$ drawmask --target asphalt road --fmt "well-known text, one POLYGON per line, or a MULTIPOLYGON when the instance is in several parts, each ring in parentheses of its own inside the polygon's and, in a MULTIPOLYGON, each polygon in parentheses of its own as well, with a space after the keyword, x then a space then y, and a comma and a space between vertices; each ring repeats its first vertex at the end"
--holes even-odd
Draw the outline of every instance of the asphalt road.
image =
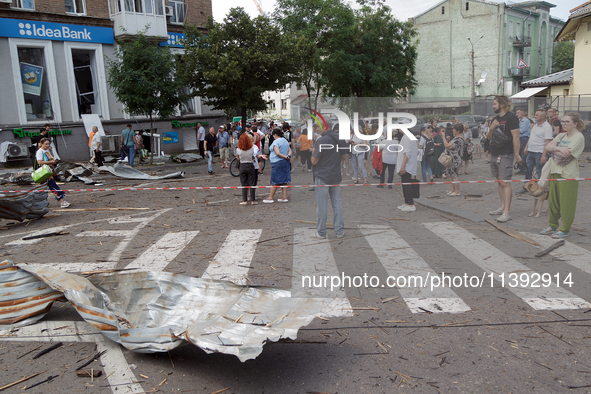
MULTIPOLYGON (((126 350, 90 329, 69 303, 57 303, 39 324, 0 333, 0 387, 36 373, 44 373, 4 390, 13 393, 75 393, 184 392, 207 393, 293 393, 492 392, 591 392, 591 304, 591 279, 590 210, 584 203, 591 187, 581 181, 577 219, 566 245, 541 258, 533 256, 554 241, 534 235, 547 224, 547 213, 538 218, 528 218, 534 199, 514 200, 510 227, 541 243, 539 247, 503 233, 486 222, 476 222, 422 206, 410 214, 395 209, 403 200, 399 187, 379 189, 369 186, 342 188, 346 236, 340 240, 329 229, 329 241, 309 240, 315 221, 315 196, 307 187, 289 190, 289 202, 240 207, 240 190, 166 190, 69 193, 70 209, 60 210, 50 195, 52 211, 42 220, 19 223, 0 221, 0 258, 20 263, 43 264, 73 271, 134 267, 172 272, 195 277, 213 277, 251 284, 284 287, 299 291, 303 274, 374 278, 371 286, 344 285, 329 293, 340 301, 299 331, 297 340, 266 344, 259 358, 242 363, 233 355, 209 354, 190 344, 163 354, 137 354, 126 350), (227 240, 254 229, 261 229, 249 260, 225 271, 215 271, 216 257, 228 244, 227 240), (99 378, 77 377, 74 369, 105 349, 105 353, 87 367, 104 372, 99 378), (68 234, 23 242, 24 236, 46 232, 60 228, 68 234), (59 341, 64 345, 34 360, 33 355, 59 341), (430 288, 445 276, 456 279, 450 286, 430 288), (76 211, 96 208, 144 208, 148 210, 76 211), (400 282, 412 276, 423 279, 425 286, 400 282), (388 276, 400 278, 395 287, 389 287, 388 276), (53 380, 24 391, 30 386, 53 376, 53 380)), ((496 184, 462 185, 462 192, 482 194, 481 198, 444 197, 447 186, 422 187, 423 200, 489 218, 488 211, 497 208, 496 184)), ((209 176, 203 164, 182 166, 187 173, 184 179, 150 182, 107 179, 105 187, 146 186, 234 186, 240 183, 225 171, 209 176)), ((480 158, 465 179, 489 179, 487 167, 480 158)), ((294 185, 310 184, 312 175, 298 170, 292 174, 294 185)), ((268 184, 269 171, 258 184, 268 184)), ((159 167, 146 172, 174 169, 159 167)), ((63 187, 79 188, 81 184, 70 184, 63 187)), ((258 201, 267 193, 258 190, 258 201)))

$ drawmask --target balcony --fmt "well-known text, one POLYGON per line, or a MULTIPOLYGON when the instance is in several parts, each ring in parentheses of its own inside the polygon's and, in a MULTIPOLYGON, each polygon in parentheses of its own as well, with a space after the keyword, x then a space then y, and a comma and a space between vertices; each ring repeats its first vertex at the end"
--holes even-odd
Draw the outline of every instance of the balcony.
POLYGON ((523 37, 521 38, 517 36, 512 40, 513 42, 513 46, 518 48, 531 47, 531 37, 523 37))
POLYGON ((149 24, 145 35, 149 37, 158 37, 167 38, 167 23, 164 11, 164 0, 109 0, 110 17, 114 22, 114 33, 115 37, 132 36, 144 31, 149 24))
POLYGON ((519 69, 515 68, 508 68, 508 75, 512 76, 518 78, 516 77, 530 76, 530 67, 527 67, 519 69))

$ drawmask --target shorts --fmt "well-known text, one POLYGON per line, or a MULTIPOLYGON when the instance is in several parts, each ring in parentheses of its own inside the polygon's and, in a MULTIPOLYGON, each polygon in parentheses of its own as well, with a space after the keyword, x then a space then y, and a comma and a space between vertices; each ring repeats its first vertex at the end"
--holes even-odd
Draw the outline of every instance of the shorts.
POLYGON ((513 166, 514 154, 507 154, 509 155, 491 156, 490 162, 491 170, 491 175, 495 178, 502 180, 508 180, 512 179, 513 171, 513 166), (500 156, 500 163, 496 162, 500 156))
POLYGON ((220 157, 221 160, 228 160, 229 158, 229 147, 223 147, 219 149, 220 157))

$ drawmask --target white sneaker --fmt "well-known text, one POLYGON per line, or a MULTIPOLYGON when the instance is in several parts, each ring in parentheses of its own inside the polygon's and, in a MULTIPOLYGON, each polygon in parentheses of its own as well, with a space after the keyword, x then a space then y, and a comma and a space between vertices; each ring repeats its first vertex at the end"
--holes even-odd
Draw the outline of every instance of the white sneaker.
POLYGON ((339 235, 340 234, 336 234, 337 238, 343 238, 345 236, 345 232, 343 230, 343 233, 339 235))
POLYGON ((64 200, 61 200, 60 203, 60 208, 66 208, 70 206, 71 204, 68 202, 64 200))
POLYGON ((412 205, 405 205, 401 207, 398 208, 401 210, 407 212, 411 212, 416 211, 416 206, 412 205))
POLYGON ((407 204, 402 204, 402 205, 397 207, 397 208, 402 210, 406 205, 407 204))
POLYGON ((311 238, 320 239, 327 239, 327 236, 324 236, 324 237, 319 234, 317 233, 319 232, 315 232, 312 236, 311 234, 311 238))
POLYGON ((496 219, 496 221, 501 222, 506 222, 510 220, 511 220, 511 218, 509 214, 505 213, 504 212, 501 216, 496 219))
POLYGON ((504 209, 501 207, 493 211, 488 212, 491 214, 489 215, 502 215, 504 213, 504 209))

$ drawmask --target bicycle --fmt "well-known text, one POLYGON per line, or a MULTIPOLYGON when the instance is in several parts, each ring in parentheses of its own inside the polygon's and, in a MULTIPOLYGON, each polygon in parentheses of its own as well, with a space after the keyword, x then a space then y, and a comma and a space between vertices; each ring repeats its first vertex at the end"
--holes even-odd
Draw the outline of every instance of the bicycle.
MULTIPOLYGON (((229 168, 230 174, 235 177, 239 177, 239 160, 235 157, 231 162, 229 168)), ((261 173, 265 169, 266 160, 262 159, 259 165, 261 173)))

